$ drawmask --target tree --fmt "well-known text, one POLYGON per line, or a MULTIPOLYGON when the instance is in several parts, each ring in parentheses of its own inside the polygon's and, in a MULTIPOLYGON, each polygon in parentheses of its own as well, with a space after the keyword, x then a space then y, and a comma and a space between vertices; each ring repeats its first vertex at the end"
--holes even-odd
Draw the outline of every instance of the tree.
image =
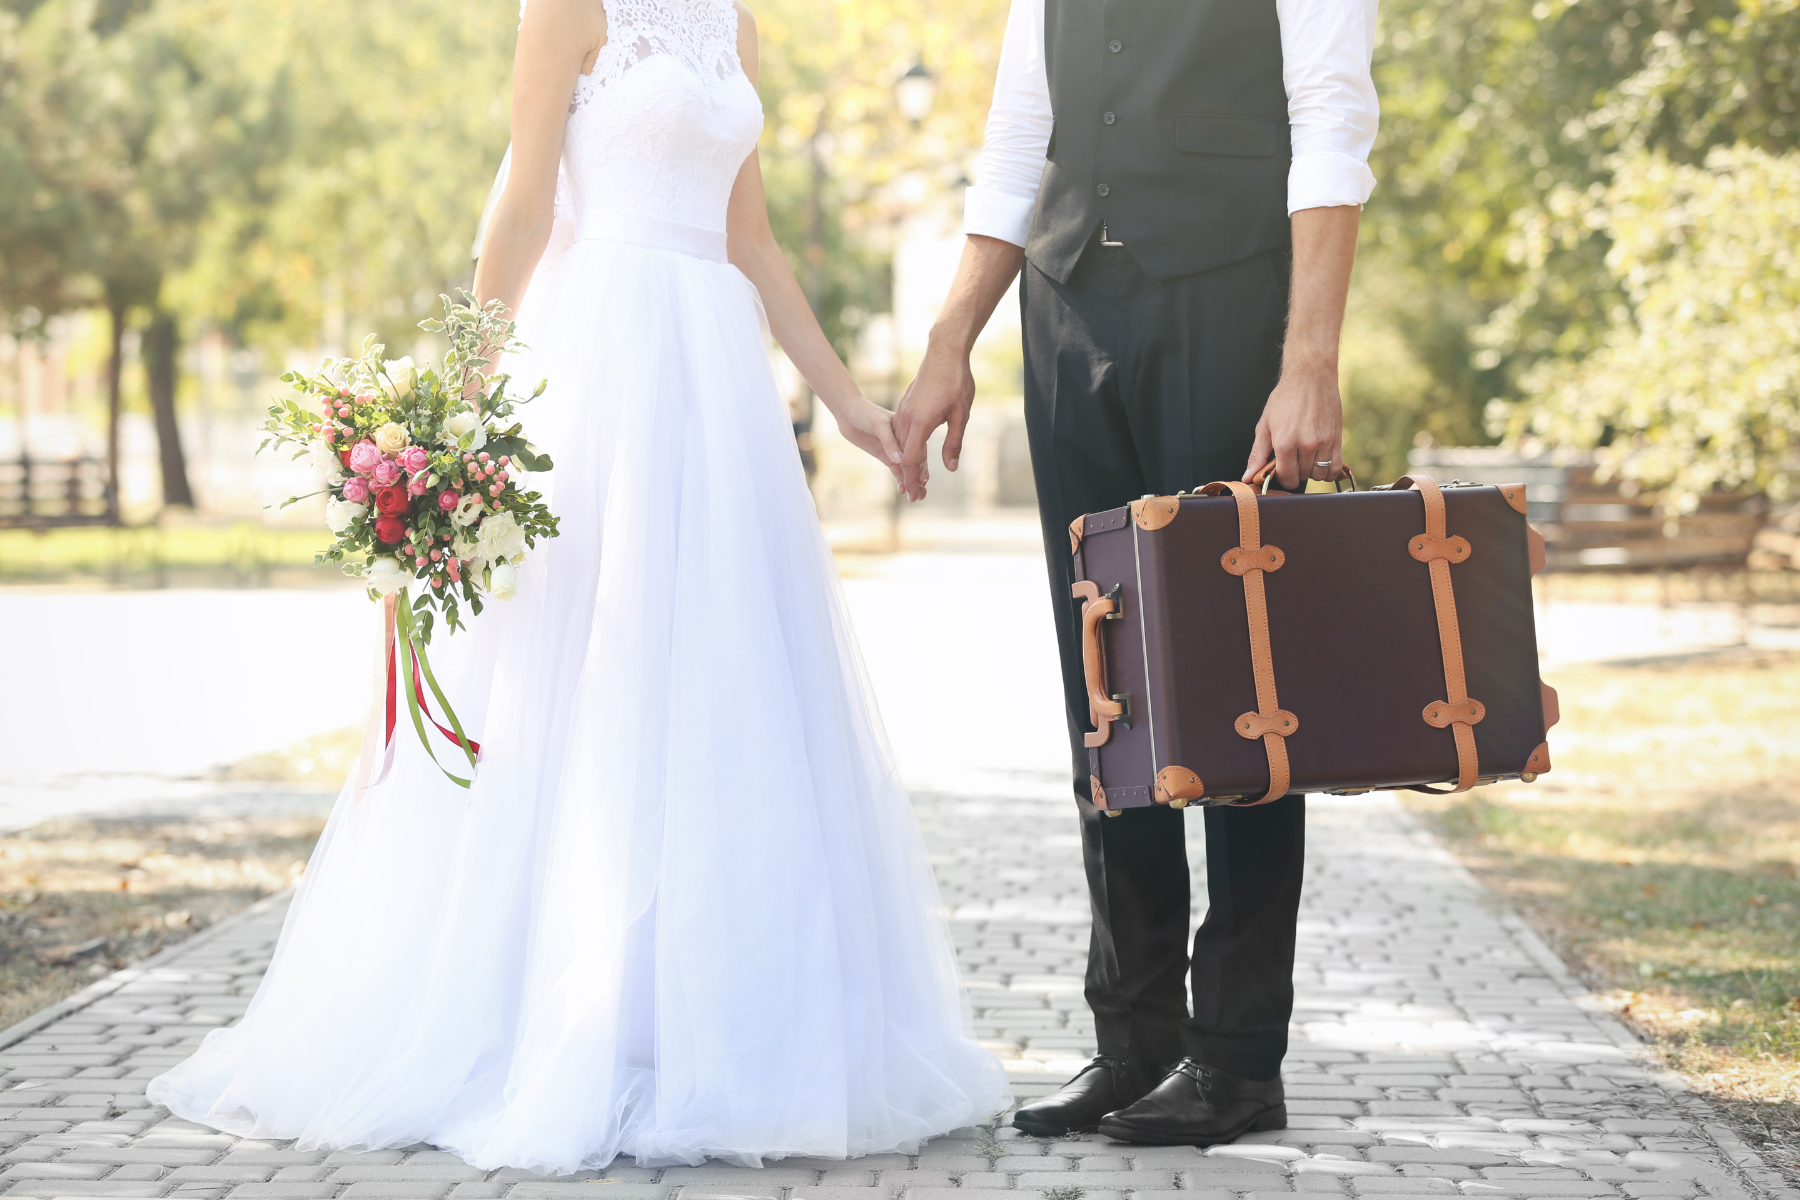
POLYGON ((857 314, 886 308, 888 276, 883 248, 896 185, 914 172, 944 190, 959 180, 979 146, 1005 21, 1005 0, 980 0, 958 7, 922 7, 891 0, 770 0, 755 5, 762 55, 761 92, 767 113, 762 150, 774 227, 782 244, 796 257, 796 274, 809 289, 822 324, 842 354, 848 353, 858 330, 857 314), (920 59, 937 75, 939 100, 930 116, 915 129, 898 114, 892 88, 899 75, 920 59))
POLYGON ((208 36, 226 5, 220 0, 165 0, 155 5, 127 0, 43 0, 21 21, 11 14, 6 103, 10 136, 0 143, 0 153, 22 165, 11 195, 0 193, 0 254, 18 273, 0 300, 17 316, 38 319, 76 304, 102 302, 110 316, 109 455, 116 465, 124 332, 136 312, 147 313, 143 340, 148 388, 158 433, 165 504, 192 505, 175 412, 180 327, 163 294, 165 279, 189 258, 196 228, 214 203, 268 151, 252 89, 208 36))
POLYGON ((389 0, 375 6, 353 0, 253 0, 222 13, 214 36, 247 74, 269 79, 269 117, 282 149, 213 206, 199 236, 194 263, 171 282, 171 295, 184 314, 221 325, 245 341, 273 348, 320 345, 336 353, 371 330, 390 345, 409 347, 420 337, 415 323, 437 311, 438 296, 469 280, 471 238, 508 138, 507 96, 517 9, 477 0, 389 0))
POLYGON ((1660 151, 1635 151, 1614 162, 1612 186, 1566 213, 1569 223, 1594 229, 1610 243, 1606 263, 1626 301, 1613 310, 1595 348, 1582 358, 1546 360, 1524 376, 1525 402, 1509 413, 1511 434, 1600 450, 1603 468, 1663 490, 1674 511, 1692 510, 1700 496, 1713 488, 1766 490, 1780 499, 1795 493, 1800 435, 1800 217, 1793 204, 1800 191, 1800 152, 1776 156, 1757 149, 1718 147, 1698 165, 1675 162, 1660 151))
MULTIPOLYGON (((1608 336, 1612 311, 1625 298, 1606 262, 1608 239, 1602 228, 1574 229, 1555 215, 1610 186, 1618 154, 1634 149, 1662 151, 1678 162, 1699 163, 1713 147, 1741 140, 1776 151, 1795 146, 1800 130, 1795 111, 1800 26, 1794 0, 1587 0, 1391 0, 1384 4, 1375 71, 1385 113, 1372 165, 1381 183, 1367 208, 1359 278, 1374 283, 1378 309, 1384 295, 1407 296, 1402 313, 1381 320, 1430 386, 1407 392, 1364 377, 1363 394, 1393 427, 1422 427, 1432 419, 1479 441, 1488 402, 1515 400, 1522 376, 1541 360, 1584 355, 1608 336)), ((1358 403, 1353 379, 1347 404, 1355 437, 1358 403)))

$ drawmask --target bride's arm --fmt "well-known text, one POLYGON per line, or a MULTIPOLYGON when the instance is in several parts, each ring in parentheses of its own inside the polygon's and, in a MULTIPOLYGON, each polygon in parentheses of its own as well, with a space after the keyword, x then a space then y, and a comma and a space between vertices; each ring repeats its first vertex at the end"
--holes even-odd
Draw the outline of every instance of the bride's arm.
POLYGON ((565 123, 578 74, 592 61, 607 37, 603 7, 592 0, 530 0, 523 13, 515 53, 511 123, 512 155, 510 174, 484 237, 473 288, 479 301, 501 299, 509 313, 516 313, 529 279, 547 244, 553 222, 554 197, 565 123))
MULTIPOLYGON (((728 212, 728 257, 759 291, 775 339, 836 420, 845 437, 897 473, 902 456, 891 429, 891 414, 866 399, 823 333, 770 227, 758 154, 751 151, 733 186, 728 212)), ((759 65, 755 22, 748 10, 739 3, 739 50, 744 69, 753 86, 757 82, 759 65)))

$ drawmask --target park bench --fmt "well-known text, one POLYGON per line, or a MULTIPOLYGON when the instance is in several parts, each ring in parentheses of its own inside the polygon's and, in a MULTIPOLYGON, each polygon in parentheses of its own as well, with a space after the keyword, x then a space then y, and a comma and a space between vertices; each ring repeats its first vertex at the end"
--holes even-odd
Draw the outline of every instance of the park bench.
POLYGON ((15 457, 0 461, 0 527, 40 530, 74 526, 119 525, 118 509, 109 489, 107 464, 103 458, 88 456, 60 459, 34 459, 27 450, 15 457))
POLYGON ((1554 572, 1682 572, 1741 576, 1747 584, 1750 557, 1768 508, 1763 496, 1720 492, 1703 497, 1697 511, 1669 521, 1655 496, 1640 491, 1632 480, 1598 482, 1592 460, 1528 456, 1498 447, 1418 449, 1409 454, 1410 467, 1446 482, 1457 479, 1476 484, 1523 483, 1526 488, 1529 521, 1546 537, 1547 569, 1554 572))

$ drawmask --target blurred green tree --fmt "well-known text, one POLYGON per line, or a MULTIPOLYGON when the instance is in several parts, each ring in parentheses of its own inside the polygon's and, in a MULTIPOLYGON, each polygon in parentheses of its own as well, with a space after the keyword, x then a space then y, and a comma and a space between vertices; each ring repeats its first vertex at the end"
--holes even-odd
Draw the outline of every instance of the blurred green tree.
POLYGON ((850 356, 866 315, 891 307, 891 232, 908 203, 901 193, 911 186, 934 196, 955 189, 980 141, 1007 9, 1005 0, 977 0, 959 8, 910 5, 890 0, 753 0, 761 50, 761 91, 767 115, 761 149, 773 225, 828 336, 842 355, 850 356), (893 85, 916 61, 930 65, 939 97, 930 114, 915 127, 898 111, 893 85))
POLYGON ((191 258, 196 230, 218 196, 231 190, 269 149, 254 90, 210 41, 209 32, 228 5, 221 0, 42 0, 22 16, 14 9, 4 21, 6 87, 0 94, 0 156, 20 164, 19 174, 0 194, 0 260, 10 281, 0 296, 17 323, 32 324, 77 304, 99 302, 111 316, 111 350, 108 369, 109 455, 116 464, 124 336, 129 323, 142 313, 142 356, 158 438, 164 503, 193 504, 175 411, 181 327, 163 286, 191 258))
POLYGON ((1657 150, 1681 162, 1700 162, 1712 147, 1742 141, 1777 151, 1797 145, 1800 27, 1795 0, 1455 0, 1391 0, 1384 4, 1375 70, 1385 114, 1372 165, 1381 183, 1367 208, 1357 296, 1391 335, 1405 372, 1359 369, 1346 350, 1346 400, 1351 443, 1380 444, 1384 477, 1404 463, 1394 432, 1408 427, 1438 433, 1440 440, 1477 441, 1498 430, 1527 370, 1544 358, 1581 356, 1602 343, 1624 294, 1606 263, 1609 240, 1604 228, 1573 226, 1555 215, 1608 188, 1621 150, 1657 150), (1499 418, 1484 430, 1484 416, 1494 400, 1499 418))
POLYGON ((221 15, 212 33, 220 54, 232 57, 248 77, 266 79, 271 139, 279 148, 233 191, 217 197, 198 239, 193 263, 171 285, 182 311, 215 322, 244 341, 269 347, 320 346, 338 354, 372 330, 390 345, 408 348, 420 338, 415 323, 438 310, 438 295, 470 280, 470 241, 508 137, 507 97, 516 15, 512 6, 468 0, 389 0, 376 6, 351 0, 245 0, 221 15))
POLYGON ((1719 146, 1699 164, 1677 162, 1661 151, 1634 150, 1615 159, 1612 184, 1598 195, 1576 198, 1559 216, 1566 225, 1597 231, 1609 245, 1606 264, 1622 297, 1589 354, 1541 361, 1522 378, 1526 400, 1506 413, 1514 438, 1527 433, 1554 444, 1599 448, 1603 467, 1661 490, 1674 511, 1689 511, 1712 488, 1766 490, 1779 500, 1795 494, 1795 453, 1800 450, 1800 185, 1800 152, 1776 156, 1754 148, 1719 146))

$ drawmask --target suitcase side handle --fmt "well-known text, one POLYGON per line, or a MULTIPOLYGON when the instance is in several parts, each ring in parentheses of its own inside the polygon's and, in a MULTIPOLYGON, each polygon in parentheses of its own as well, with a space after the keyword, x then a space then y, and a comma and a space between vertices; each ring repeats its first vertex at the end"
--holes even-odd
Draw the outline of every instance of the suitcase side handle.
POLYGON ((1101 595, 1097 584, 1090 581, 1079 581, 1072 587, 1072 595, 1082 601, 1082 657, 1089 702, 1091 723, 1095 726, 1095 732, 1084 736, 1087 747, 1103 746, 1109 739, 1111 721, 1125 718, 1125 705, 1121 700, 1110 697, 1106 689, 1104 651, 1100 630, 1100 621, 1121 614, 1117 595, 1101 595))

